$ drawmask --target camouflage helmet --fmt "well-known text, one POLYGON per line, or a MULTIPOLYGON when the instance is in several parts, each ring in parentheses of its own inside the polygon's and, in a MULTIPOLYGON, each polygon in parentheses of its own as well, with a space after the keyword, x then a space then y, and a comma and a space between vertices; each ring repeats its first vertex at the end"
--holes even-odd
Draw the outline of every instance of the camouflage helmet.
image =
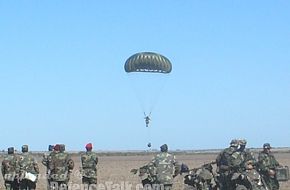
POLYGON ((65 151, 65 145, 64 144, 60 144, 59 146, 60 150, 58 151, 63 152, 65 151))
POLYGON ((163 144, 160 148, 161 152, 167 152, 168 151, 168 147, 167 144, 163 144))
POLYGON ((270 143, 264 143, 263 146, 264 149, 271 149, 271 147, 270 143))
POLYGON ((234 140, 231 140, 230 145, 232 147, 238 147, 239 143, 240 142, 236 139, 232 139, 234 140))
POLYGON ((8 154, 14 154, 14 147, 9 147, 8 150, 8 154))
POLYGON ((240 139, 239 142, 240 145, 245 146, 246 146, 247 142, 245 139, 240 139))
POLYGON ((28 145, 23 145, 22 147, 22 151, 23 153, 28 152, 28 145))

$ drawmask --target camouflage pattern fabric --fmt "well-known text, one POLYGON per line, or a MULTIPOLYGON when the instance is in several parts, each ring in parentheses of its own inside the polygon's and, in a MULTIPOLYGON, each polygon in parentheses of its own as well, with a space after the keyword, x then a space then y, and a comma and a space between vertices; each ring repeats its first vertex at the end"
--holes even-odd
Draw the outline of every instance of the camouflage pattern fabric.
POLYGON ((39 174, 39 170, 38 165, 36 161, 33 156, 28 153, 22 153, 24 154, 20 155, 19 161, 19 165, 20 171, 21 173, 26 172, 28 172, 34 174, 39 174))
POLYGON ((81 155, 82 171, 82 175, 83 177, 97 179, 97 168, 98 158, 96 153, 89 151, 81 155))
POLYGON ((238 157, 239 156, 235 154, 237 151, 237 147, 234 147, 230 146, 222 151, 217 157, 216 159, 217 167, 217 173, 219 174, 218 178, 219 184, 221 190, 227 190, 231 189, 231 179, 232 167, 235 165, 237 165, 237 162, 233 159, 236 157, 238 157))
POLYGON ((264 152, 260 152, 258 158, 258 167, 265 181, 271 190, 278 190, 279 188, 279 183, 276 177, 275 171, 276 169, 279 165, 278 161, 275 158, 273 154, 269 153, 267 153, 263 151, 264 152), (273 175, 270 174, 271 171, 274 171, 273 175))
POLYGON ((176 161, 175 156, 166 152, 161 152, 155 156, 151 162, 156 169, 156 175, 155 173, 157 183, 162 184, 172 184, 173 182, 173 177, 175 173, 175 167, 177 162, 176 161))
POLYGON ((20 171, 19 176, 20 174, 20 188, 21 190, 32 189, 30 190, 36 189, 36 181, 32 181, 28 179, 25 179, 25 177, 26 173, 30 173, 36 175, 36 177, 39 173, 39 170, 38 165, 34 157, 27 152, 26 152, 21 155, 20 155, 18 164, 19 164, 20 171))
POLYGON ((50 177, 51 181, 64 182, 68 182, 70 173, 74 166, 74 164, 70 157, 67 153, 63 152, 57 152, 52 155, 51 156, 49 163, 50 177))
POLYGON ((1 170, 5 185, 6 190, 14 190, 18 189, 17 175, 19 171, 18 163, 18 159, 16 155, 12 154, 7 154, 9 155, 5 156, 3 161, 2 162, 1 170))

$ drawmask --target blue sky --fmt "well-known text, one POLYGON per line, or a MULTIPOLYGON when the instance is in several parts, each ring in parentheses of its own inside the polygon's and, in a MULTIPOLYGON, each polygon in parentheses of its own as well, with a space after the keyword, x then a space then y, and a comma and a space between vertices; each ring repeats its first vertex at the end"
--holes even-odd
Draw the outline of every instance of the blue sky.
MULTIPOLYGON (((65 143, 68 150, 82 150, 87 142, 93 142, 96 150, 140 150, 147 149, 146 144, 150 141, 155 149, 166 142, 171 149, 192 149, 221 148, 227 146, 231 138, 246 138, 250 147, 259 147, 265 142, 269 142, 274 146, 289 146, 290 124, 290 1, 278 1, 163 1, 134 1, 0 1, 0 104, 1 150, 11 146, 18 148, 23 144, 29 144, 32 150, 45 150, 48 144, 65 143), (171 60, 173 69, 159 95, 158 102, 153 109, 150 133, 145 126, 139 100, 134 93, 130 80, 135 80, 126 74, 123 68, 126 59, 135 53, 144 51, 158 52, 171 60)), ((145 80, 140 80, 140 86, 144 86, 144 92, 161 83, 162 78, 148 76, 148 80, 153 80, 150 84, 145 80)))

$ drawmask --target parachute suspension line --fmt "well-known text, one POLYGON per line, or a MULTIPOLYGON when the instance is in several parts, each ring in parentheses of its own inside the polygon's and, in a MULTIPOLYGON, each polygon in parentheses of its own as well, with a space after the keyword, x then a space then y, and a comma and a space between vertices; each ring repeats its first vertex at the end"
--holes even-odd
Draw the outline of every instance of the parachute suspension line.
MULTIPOLYGON (((160 85, 160 89, 157 90, 159 91, 154 91, 154 96, 151 97, 155 97, 154 100, 152 100, 149 110, 149 116, 150 116, 159 101, 160 95, 161 97, 162 91, 163 91, 165 86, 166 86, 168 79, 170 76, 170 74, 167 74, 167 77, 166 75, 160 85)), ((160 78, 159 80, 161 80, 160 78)))

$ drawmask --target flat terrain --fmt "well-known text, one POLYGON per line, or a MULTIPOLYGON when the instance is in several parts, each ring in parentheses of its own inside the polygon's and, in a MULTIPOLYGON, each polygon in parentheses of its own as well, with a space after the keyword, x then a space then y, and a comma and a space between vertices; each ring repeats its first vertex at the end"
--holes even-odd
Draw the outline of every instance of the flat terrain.
MULTIPOLYGON (((98 183, 109 187, 111 183, 111 189, 129 190, 130 189, 134 190, 140 184, 140 180, 138 176, 130 174, 130 169, 135 168, 142 166, 152 159, 153 154, 150 153, 142 155, 134 155, 130 154, 126 155, 102 155, 99 157, 98 172, 98 183), (128 188, 128 185, 131 185, 131 188, 128 188)), ((184 154, 177 154, 176 157, 178 161, 185 163, 191 168, 198 167, 203 164, 214 160, 217 154, 215 153, 184 154)), ((71 180, 71 185, 72 189, 78 189, 78 186, 81 182, 81 176, 79 175, 80 161, 78 154, 73 154, 72 157, 75 163, 75 168, 71 180)), ((282 153, 275 153, 276 157, 281 164, 290 166, 290 152, 286 152, 282 153)), ((179 176, 175 178, 174 190, 179 190, 183 189, 183 176, 179 176)), ((42 190, 46 189, 46 180, 41 176, 37 184, 37 190, 42 190)), ((35 156, 40 166, 41 174, 45 174, 45 167, 41 163, 42 156, 37 153, 35 156)), ((290 190, 290 181, 281 183, 281 190, 290 190)), ((2 175, 0 181, 0 188, 4 190, 2 175)), ((1 163, 2 161, 3 155, 1 155, 1 163)))

